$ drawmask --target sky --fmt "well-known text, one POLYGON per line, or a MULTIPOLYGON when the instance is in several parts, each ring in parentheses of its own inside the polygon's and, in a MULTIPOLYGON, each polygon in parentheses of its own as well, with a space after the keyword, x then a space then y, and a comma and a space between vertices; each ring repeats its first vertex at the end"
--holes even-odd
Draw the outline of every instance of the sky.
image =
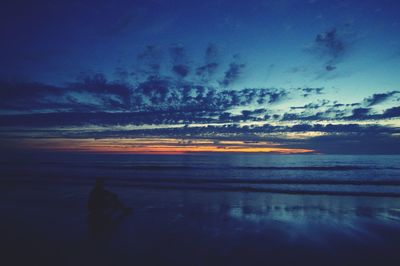
POLYGON ((0 147, 13 150, 37 150, 140 153, 251 152, 345 154, 400 154, 400 3, 395 0, 365 1, 331 0, 257 0, 235 1, 221 0, 205 1, 153 0, 110 1, 100 0, 38 1, 5 0, 0 9, 0 147))

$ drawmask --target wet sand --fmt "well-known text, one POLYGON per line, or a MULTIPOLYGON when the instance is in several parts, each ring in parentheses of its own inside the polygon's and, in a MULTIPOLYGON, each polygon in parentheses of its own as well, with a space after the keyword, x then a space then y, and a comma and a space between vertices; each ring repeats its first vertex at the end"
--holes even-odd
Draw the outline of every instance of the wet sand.
POLYGON ((399 198, 379 197, 312 195, 292 195, 268 193, 199 191, 182 189, 168 190, 137 188, 107 187, 119 195, 122 201, 133 208, 133 213, 95 230, 87 220, 86 201, 91 187, 86 185, 72 185, 42 184, 25 186, 8 184, 0 187, 0 205, 2 216, 0 220, 1 248, 4 254, 1 265, 226 265, 400 265, 400 202, 399 198))

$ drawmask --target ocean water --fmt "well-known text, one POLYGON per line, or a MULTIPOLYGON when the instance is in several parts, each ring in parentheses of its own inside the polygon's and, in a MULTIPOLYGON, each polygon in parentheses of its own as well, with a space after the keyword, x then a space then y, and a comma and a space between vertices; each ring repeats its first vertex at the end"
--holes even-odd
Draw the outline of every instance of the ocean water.
POLYGON ((231 265, 399 265, 400 227, 400 156, 278 155, 247 154, 147 155, 69 154, 42 154, 9 155, 1 159, 0 198, 0 235, 1 265, 231 265), (100 177, 105 179, 106 188, 117 194, 121 201, 133 210, 131 214, 114 220, 98 232, 88 218, 87 199, 95 180, 100 177))
POLYGON ((66 184, 84 184, 93 183, 95 178, 103 178, 109 186, 115 186, 167 189, 182 189, 228 191, 244 191, 301 194, 363 195, 368 196, 381 196, 400 197, 400 156, 396 155, 281 155, 259 154, 196 154, 174 155, 78 154, 67 153, 60 154, 49 154, 13 156, 1 160, 2 176, 3 182, 62 182, 66 184))

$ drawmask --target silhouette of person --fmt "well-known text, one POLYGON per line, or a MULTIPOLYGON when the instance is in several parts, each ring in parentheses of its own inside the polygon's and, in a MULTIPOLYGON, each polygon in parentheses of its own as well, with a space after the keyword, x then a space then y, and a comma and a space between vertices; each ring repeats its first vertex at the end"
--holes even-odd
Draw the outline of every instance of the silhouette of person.
POLYGON ((97 179, 95 184, 89 195, 88 202, 88 213, 89 211, 88 220, 90 229, 92 234, 97 235, 103 233, 111 229, 119 223, 131 210, 131 209, 127 207, 121 202, 116 194, 104 188, 104 183, 102 179, 97 179))
POLYGON ((102 179, 97 179, 95 184, 89 196, 88 203, 88 210, 90 214, 101 213, 108 211, 114 211, 121 210, 126 211, 130 210, 121 202, 116 194, 109 191, 104 188, 104 183, 102 179))

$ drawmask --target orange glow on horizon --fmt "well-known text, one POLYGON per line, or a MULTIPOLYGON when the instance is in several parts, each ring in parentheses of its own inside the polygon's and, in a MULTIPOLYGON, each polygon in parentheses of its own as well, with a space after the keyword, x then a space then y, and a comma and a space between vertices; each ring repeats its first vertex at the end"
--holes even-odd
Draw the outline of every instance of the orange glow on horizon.
POLYGON ((273 153, 286 154, 313 153, 315 150, 307 149, 279 147, 280 145, 276 143, 264 142, 225 141, 216 142, 211 140, 194 140, 184 141, 176 139, 154 139, 144 138, 142 139, 51 139, 35 139, 25 140, 23 147, 28 149, 54 151, 86 152, 103 153, 138 154, 180 154, 203 153, 273 153))
POLYGON ((302 149, 277 148, 259 147, 230 147, 208 146, 148 146, 144 147, 130 147, 126 148, 116 147, 93 147, 92 151, 110 153, 122 153, 155 154, 174 154, 197 153, 272 153, 270 152, 279 153, 289 154, 296 153, 303 153, 312 152, 312 150, 302 149))

